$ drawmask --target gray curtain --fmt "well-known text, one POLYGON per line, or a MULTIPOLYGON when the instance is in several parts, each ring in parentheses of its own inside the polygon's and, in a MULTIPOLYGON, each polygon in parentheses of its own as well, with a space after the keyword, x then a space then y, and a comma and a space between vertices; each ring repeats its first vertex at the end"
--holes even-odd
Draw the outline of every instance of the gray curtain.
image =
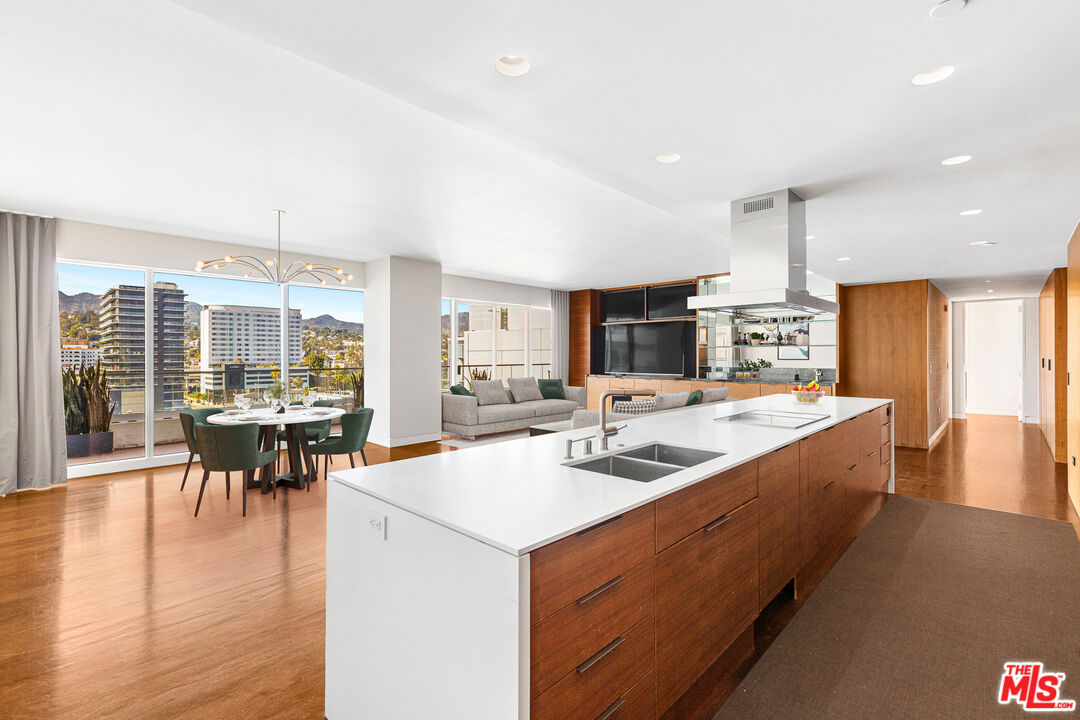
POLYGON ((565 385, 568 381, 569 361, 569 316, 570 292, 551 289, 552 354, 551 377, 562 379, 565 385))
POLYGON ((27 488, 44 488, 66 481, 66 442, 59 346, 58 294, 55 239, 55 220, 0 211, 0 495, 27 488))

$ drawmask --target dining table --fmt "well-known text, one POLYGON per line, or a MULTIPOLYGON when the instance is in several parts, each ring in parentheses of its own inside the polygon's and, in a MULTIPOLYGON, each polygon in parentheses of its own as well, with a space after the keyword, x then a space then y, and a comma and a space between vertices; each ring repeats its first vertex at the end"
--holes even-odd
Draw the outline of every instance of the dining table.
POLYGON ((207 422, 218 425, 230 425, 256 423, 260 425, 260 440, 263 451, 275 450, 278 426, 284 426, 288 460, 288 472, 276 475, 276 463, 262 468, 259 477, 249 481, 248 486, 252 488, 260 485, 262 494, 270 493, 275 487, 282 486, 304 490, 307 483, 317 478, 313 460, 308 447, 307 434, 304 429, 304 424, 332 420, 346 414, 342 408, 312 407, 308 408, 301 405, 289 405, 277 410, 267 408, 240 410, 230 410, 208 416, 207 422))

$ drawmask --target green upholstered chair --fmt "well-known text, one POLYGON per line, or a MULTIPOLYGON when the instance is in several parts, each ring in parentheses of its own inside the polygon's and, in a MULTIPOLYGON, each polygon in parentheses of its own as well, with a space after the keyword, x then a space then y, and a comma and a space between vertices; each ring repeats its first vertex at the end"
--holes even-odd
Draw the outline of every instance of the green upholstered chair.
POLYGON ((236 425, 222 425, 200 424, 195 425, 195 432, 200 454, 201 463, 204 471, 198 499, 194 513, 197 518, 205 488, 211 472, 226 472, 226 493, 228 499, 230 481, 229 472, 242 471, 243 514, 246 518, 246 499, 247 481, 254 476, 254 470, 272 464, 275 459, 274 451, 261 451, 258 444, 259 426, 256 422, 236 425))
MULTIPOLYGON (((305 423, 304 428, 307 442, 317 442, 326 439, 329 435, 331 427, 331 420, 305 423)), ((277 433, 275 446, 280 460, 280 443, 286 440, 286 431, 282 429, 277 433)), ((318 400, 313 403, 313 407, 324 407, 328 408, 333 407, 333 400, 318 400)), ((303 404, 298 402, 292 402, 289 406, 295 406, 303 404)))
MULTIPOLYGON (((367 465, 366 456, 364 450, 375 410, 368 408, 361 408, 351 413, 347 413, 340 418, 342 430, 341 435, 322 440, 310 447, 310 452, 313 456, 324 455, 328 458, 332 455, 348 454, 351 466, 355 467, 353 454, 359 452, 362 458, 363 464, 367 465)), ((323 462, 324 480, 329 462, 323 462)))
POLYGON ((180 419, 186 444, 189 450, 189 454, 180 490, 183 491, 194 456, 199 453, 197 440, 194 429, 196 424, 206 424, 206 417, 223 412, 221 408, 198 408, 194 409, 186 409, 180 412, 180 419))

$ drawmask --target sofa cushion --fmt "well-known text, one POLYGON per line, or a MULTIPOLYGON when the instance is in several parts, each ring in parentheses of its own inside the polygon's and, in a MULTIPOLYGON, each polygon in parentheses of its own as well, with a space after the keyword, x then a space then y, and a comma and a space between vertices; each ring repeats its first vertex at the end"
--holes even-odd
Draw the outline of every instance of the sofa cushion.
POLYGON ((568 414, 579 408, 579 404, 571 400, 547 399, 528 401, 517 404, 534 410, 536 417, 542 417, 550 415, 563 414, 568 414))
POLYGON ((508 392, 503 385, 502 380, 476 380, 472 381, 472 393, 477 397, 479 406, 503 404, 507 404, 511 403, 511 398, 508 392))
POLYGON ((464 385, 460 384, 455 384, 449 388, 449 392, 454 395, 461 396, 473 396, 473 393, 468 390, 464 385))
POLYGON ((535 416, 534 409, 520 405, 507 403, 501 403, 492 405, 478 407, 477 412, 479 424, 483 424, 530 419, 535 416))
POLYGON ((702 403, 703 393, 701 389, 697 389, 690 392, 687 398, 685 405, 688 406, 696 405, 702 403))
POLYGON ((478 424, 478 411, 477 398, 470 396, 464 396, 445 394, 442 398, 442 416, 443 422, 466 426, 478 424))
POLYGON ((660 393, 655 395, 656 409, 658 411, 670 409, 685 406, 689 393, 687 392, 680 392, 678 393, 660 393))
POLYGON ((543 400, 543 396, 539 388, 535 377, 526 377, 524 378, 508 378, 507 383, 514 403, 543 400))
POLYGON ((544 399, 567 399, 564 391, 562 379, 547 378, 549 379, 540 379, 537 381, 539 389, 544 399))
POLYGON ((725 400, 730 389, 726 387, 721 388, 705 388, 703 392, 703 396, 702 403, 708 403, 717 402, 725 400))

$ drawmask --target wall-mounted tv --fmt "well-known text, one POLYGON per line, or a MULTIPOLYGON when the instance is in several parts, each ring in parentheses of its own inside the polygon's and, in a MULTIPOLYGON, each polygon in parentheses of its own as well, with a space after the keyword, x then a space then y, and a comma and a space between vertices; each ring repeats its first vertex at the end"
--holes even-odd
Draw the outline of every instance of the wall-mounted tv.
POLYGON ((606 326, 604 342, 605 356, 604 369, 605 373, 651 374, 681 376, 685 375, 687 367, 694 368, 694 324, 679 321, 606 326), (688 352, 690 365, 686 364, 688 352))
POLYGON ((685 283, 681 284, 656 286, 647 288, 647 305, 648 319, 661 319, 690 317, 695 314, 687 305, 688 298, 696 295, 696 283, 685 283))
POLYGON ((639 321, 645 320, 645 299, 646 295, 644 287, 636 289, 604 292, 601 297, 601 321, 605 323, 614 322, 639 321))

